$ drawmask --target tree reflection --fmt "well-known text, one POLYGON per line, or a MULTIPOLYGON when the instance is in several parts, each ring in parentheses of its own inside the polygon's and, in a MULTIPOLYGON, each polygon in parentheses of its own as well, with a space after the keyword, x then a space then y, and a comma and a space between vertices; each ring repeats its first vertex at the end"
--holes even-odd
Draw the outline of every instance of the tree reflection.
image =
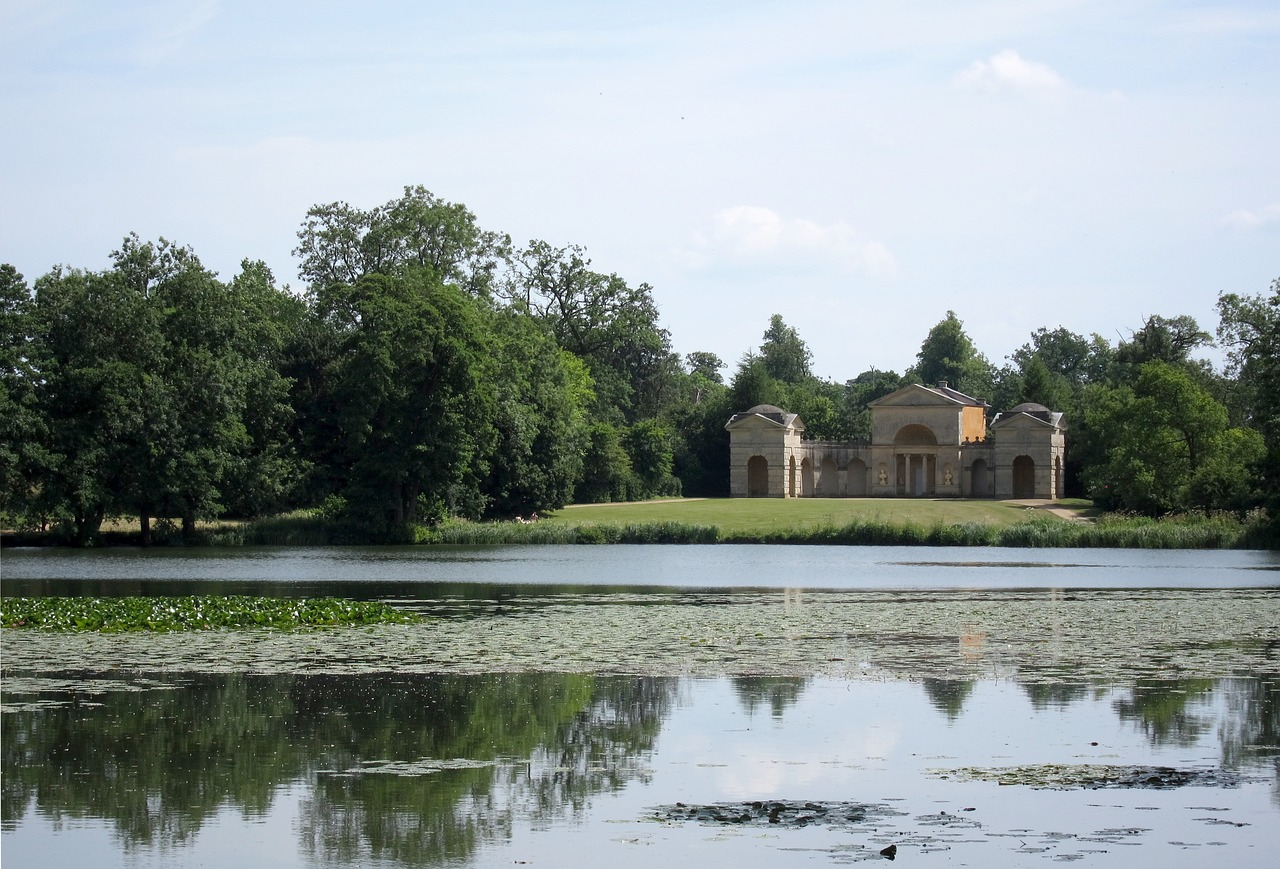
POLYGON ((810 680, 804 677, 784 677, 742 676, 731 679, 735 694, 749 716, 753 716, 760 707, 767 707, 774 718, 780 719, 787 708, 795 704, 807 686, 810 680))
POLYGON ((542 818, 583 810, 593 794, 617 788, 636 773, 633 767, 648 751, 677 698, 677 680, 608 678, 554 673, 477 677, 426 675, 321 676, 200 676, 154 687, 144 682, 91 695, 93 682, 80 682, 64 702, 23 705, 6 691, 8 710, 2 717, 0 808, 5 828, 12 828, 30 809, 53 821, 91 816, 112 821, 125 847, 184 843, 221 808, 232 805, 249 815, 265 812, 280 787, 315 776, 314 794, 303 803, 303 849, 325 859, 357 860, 366 856, 419 864, 466 859, 482 841, 507 834, 515 816, 542 818), (361 771, 373 763, 459 759, 472 761, 471 767, 405 775, 361 771))
POLYGON ((924 690, 932 705, 946 716, 949 721, 955 721, 963 710, 963 706, 975 687, 975 680, 924 678, 922 682, 924 690))
POLYGON ((1224 766, 1233 767, 1268 764, 1273 767, 1276 775, 1272 778, 1273 800, 1280 807, 1280 674, 1270 673, 1254 677, 1226 679, 1220 683, 1225 699, 1226 716, 1220 730, 1224 766))
POLYGON ((1117 699, 1112 705, 1122 721, 1135 723, 1155 746, 1172 745, 1187 747, 1194 745, 1212 724, 1212 718, 1199 711, 1189 708, 1193 700, 1201 699, 1214 689, 1216 679, 1174 679, 1170 680, 1144 680, 1136 683, 1129 689, 1129 697, 1117 699))
POLYGON ((1022 688, 1035 710, 1040 711, 1048 709, 1062 709, 1089 696, 1091 690, 1088 686, 1056 683, 1021 683, 1022 688))

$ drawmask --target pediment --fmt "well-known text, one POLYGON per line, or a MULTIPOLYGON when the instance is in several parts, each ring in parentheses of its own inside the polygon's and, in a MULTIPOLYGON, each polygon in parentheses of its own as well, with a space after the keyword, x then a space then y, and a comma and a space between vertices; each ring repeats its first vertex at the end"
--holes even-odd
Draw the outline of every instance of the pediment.
POLYGON ((868 403, 869 407, 923 407, 928 406, 953 408, 965 406, 965 402, 958 400, 933 389, 917 384, 913 384, 868 403))
POLYGON ((734 415, 725 425, 726 430, 788 430, 803 431, 805 427, 798 415, 788 413, 779 420, 776 414, 762 414, 745 412, 734 415))
POLYGON ((1048 421, 1027 413, 1018 413, 1014 414, 1000 414, 991 424, 992 430, 1005 428, 1022 429, 1047 429, 1052 431, 1060 428, 1060 422, 1062 414, 1058 413, 1053 414, 1055 421, 1048 421))

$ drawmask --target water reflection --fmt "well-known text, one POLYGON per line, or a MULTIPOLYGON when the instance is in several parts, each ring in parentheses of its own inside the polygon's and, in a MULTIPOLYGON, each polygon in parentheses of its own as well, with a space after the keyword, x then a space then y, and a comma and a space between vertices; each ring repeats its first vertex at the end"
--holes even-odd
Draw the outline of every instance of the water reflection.
POLYGON ((975 680, 924 678, 921 684, 932 706, 952 721, 958 718, 963 710, 965 702, 973 692, 975 680))
POLYGON ((528 674, 479 678, 436 676, 287 677, 209 676, 121 685, 92 680, 45 687, 23 680, 7 690, 3 729, 3 827, 12 831, 29 810, 54 821, 84 817, 110 820, 126 846, 183 844, 226 804, 249 816, 267 813, 279 788, 300 780, 315 780, 311 797, 303 802, 303 847, 343 860, 364 854, 411 863, 442 863, 466 858, 480 841, 506 834, 517 811, 524 817, 551 818, 583 810, 593 794, 614 789, 636 777, 677 694, 676 680, 528 674), (400 762, 401 775, 382 771, 389 762, 400 762))
MULTIPOLYGON (((382 859, 405 865, 440 865, 470 860, 485 845, 508 839, 517 824, 546 825, 587 814, 596 796, 650 780, 653 754, 665 721, 708 683, 675 679, 532 674, 473 677, 381 674, 358 676, 197 676, 179 679, 8 679, 2 719, 3 827, 7 837, 31 814, 59 825, 73 818, 109 821, 124 849, 183 846, 228 806, 247 818, 267 816, 283 791, 302 785, 295 830, 300 854, 343 864, 382 859)), ((1034 715, 1052 715, 1105 697, 1119 722, 1134 727, 1151 747, 1199 745, 1216 728, 1223 769, 1259 769, 1274 763, 1280 735, 1280 675, 1251 678, 1145 682, 1128 687, 1024 685, 1022 689, 1034 715)), ((814 682, 806 678, 737 678, 727 682, 749 720, 763 709, 782 727, 814 682)), ((965 708, 977 682, 929 678, 917 687, 948 729, 960 721, 1006 729, 1008 738, 1030 740, 1007 721, 993 722, 980 704, 965 708)))
POLYGON ((805 677, 736 677, 731 680, 735 693, 749 717, 753 717, 760 708, 767 708, 774 719, 781 719, 785 711, 797 702, 810 680, 805 677))

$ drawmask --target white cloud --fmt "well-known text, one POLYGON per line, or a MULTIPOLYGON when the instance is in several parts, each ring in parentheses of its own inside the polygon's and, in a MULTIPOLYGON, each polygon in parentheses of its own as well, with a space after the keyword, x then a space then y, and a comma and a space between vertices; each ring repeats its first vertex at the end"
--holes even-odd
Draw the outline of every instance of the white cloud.
POLYGON ((688 259, 692 265, 703 266, 725 261, 743 263, 784 265, 789 262, 802 263, 808 267, 818 264, 835 265, 845 271, 859 271, 878 278, 890 278, 897 275, 898 269, 894 256, 882 242, 861 237, 850 225, 840 222, 825 225, 802 218, 785 218, 769 208, 739 204, 715 213, 710 231, 700 234, 688 259))
POLYGON ((1066 80, 1050 67, 1044 64, 1024 59, 1014 50, 1006 49, 985 60, 976 61, 966 70, 955 77, 954 84, 962 88, 994 91, 1001 90, 1013 90, 1025 92, 1043 93, 1061 90, 1066 87, 1066 80))
POLYGON ((1280 203, 1275 203, 1256 210, 1246 209, 1237 210, 1224 217, 1221 222, 1226 225, 1239 229, 1250 230, 1262 228, 1280 227, 1280 203))

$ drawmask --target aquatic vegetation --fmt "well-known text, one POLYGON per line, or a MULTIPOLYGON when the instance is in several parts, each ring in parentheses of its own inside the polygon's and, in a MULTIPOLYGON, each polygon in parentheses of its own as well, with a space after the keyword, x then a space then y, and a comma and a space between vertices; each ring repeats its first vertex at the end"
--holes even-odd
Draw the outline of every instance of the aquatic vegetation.
POLYGON ((1078 789, 1133 788, 1168 789, 1189 786, 1233 787, 1240 783, 1240 777, 1233 772, 1215 768, 1178 768, 1163 766, 1075 764, 1038 764, 1013 767, 982 768, 971 767, 949 770, 930 770, 934 777, 959 781, 985 781, 1007 786, 1021 785, 1045 789, 1078 789))
POLYGON ((405 624, 421 621, 423 617, 382 603, 331 598, 291 599, 232 595, 228 596, 133 597, 106 598, 86 597, 6 597, 0 600, 0 624, 5 628, 31 628, 49 631, 133 632, 137 631, 161 632, 231 628, 267 628, 284 629, 346 625, 405 624))
POLYGON ((1280 637, 1280 599, 1272 589, 1189 590, 1183 589, 1044 591, 816 591, 789 597, 779 590, 689 591, 512 596, 503 600, 502 609, 484 607, 472 618, 436 618, 457 609, 454 599, 407 601, 403 606, 428 617, 416 624, 374 626, 354 631, 216 631, 131 633, 0 631, 0 653, 7 673, 44 672, 56 667, 79 671, 126 669, 151 672, 357 673, 361 672, 476 673, 558 672, 645 675, 821 675, 850 679, 982 679, 1016 677, 1025 685, 1227 676, 1245 672, 1269 672, 1280 637))
POLYGON ((655 807, 653 811, 655 819, 671 822, 693 821, 713 825, 777 825, 787 827, 801 827, 818 824, 839 828, 855 825, 876 825, 890 818, 905 816, 906 812, 883 803, 775 800, 754 800, 748 801, 692 805, 681 803, 655 807))

